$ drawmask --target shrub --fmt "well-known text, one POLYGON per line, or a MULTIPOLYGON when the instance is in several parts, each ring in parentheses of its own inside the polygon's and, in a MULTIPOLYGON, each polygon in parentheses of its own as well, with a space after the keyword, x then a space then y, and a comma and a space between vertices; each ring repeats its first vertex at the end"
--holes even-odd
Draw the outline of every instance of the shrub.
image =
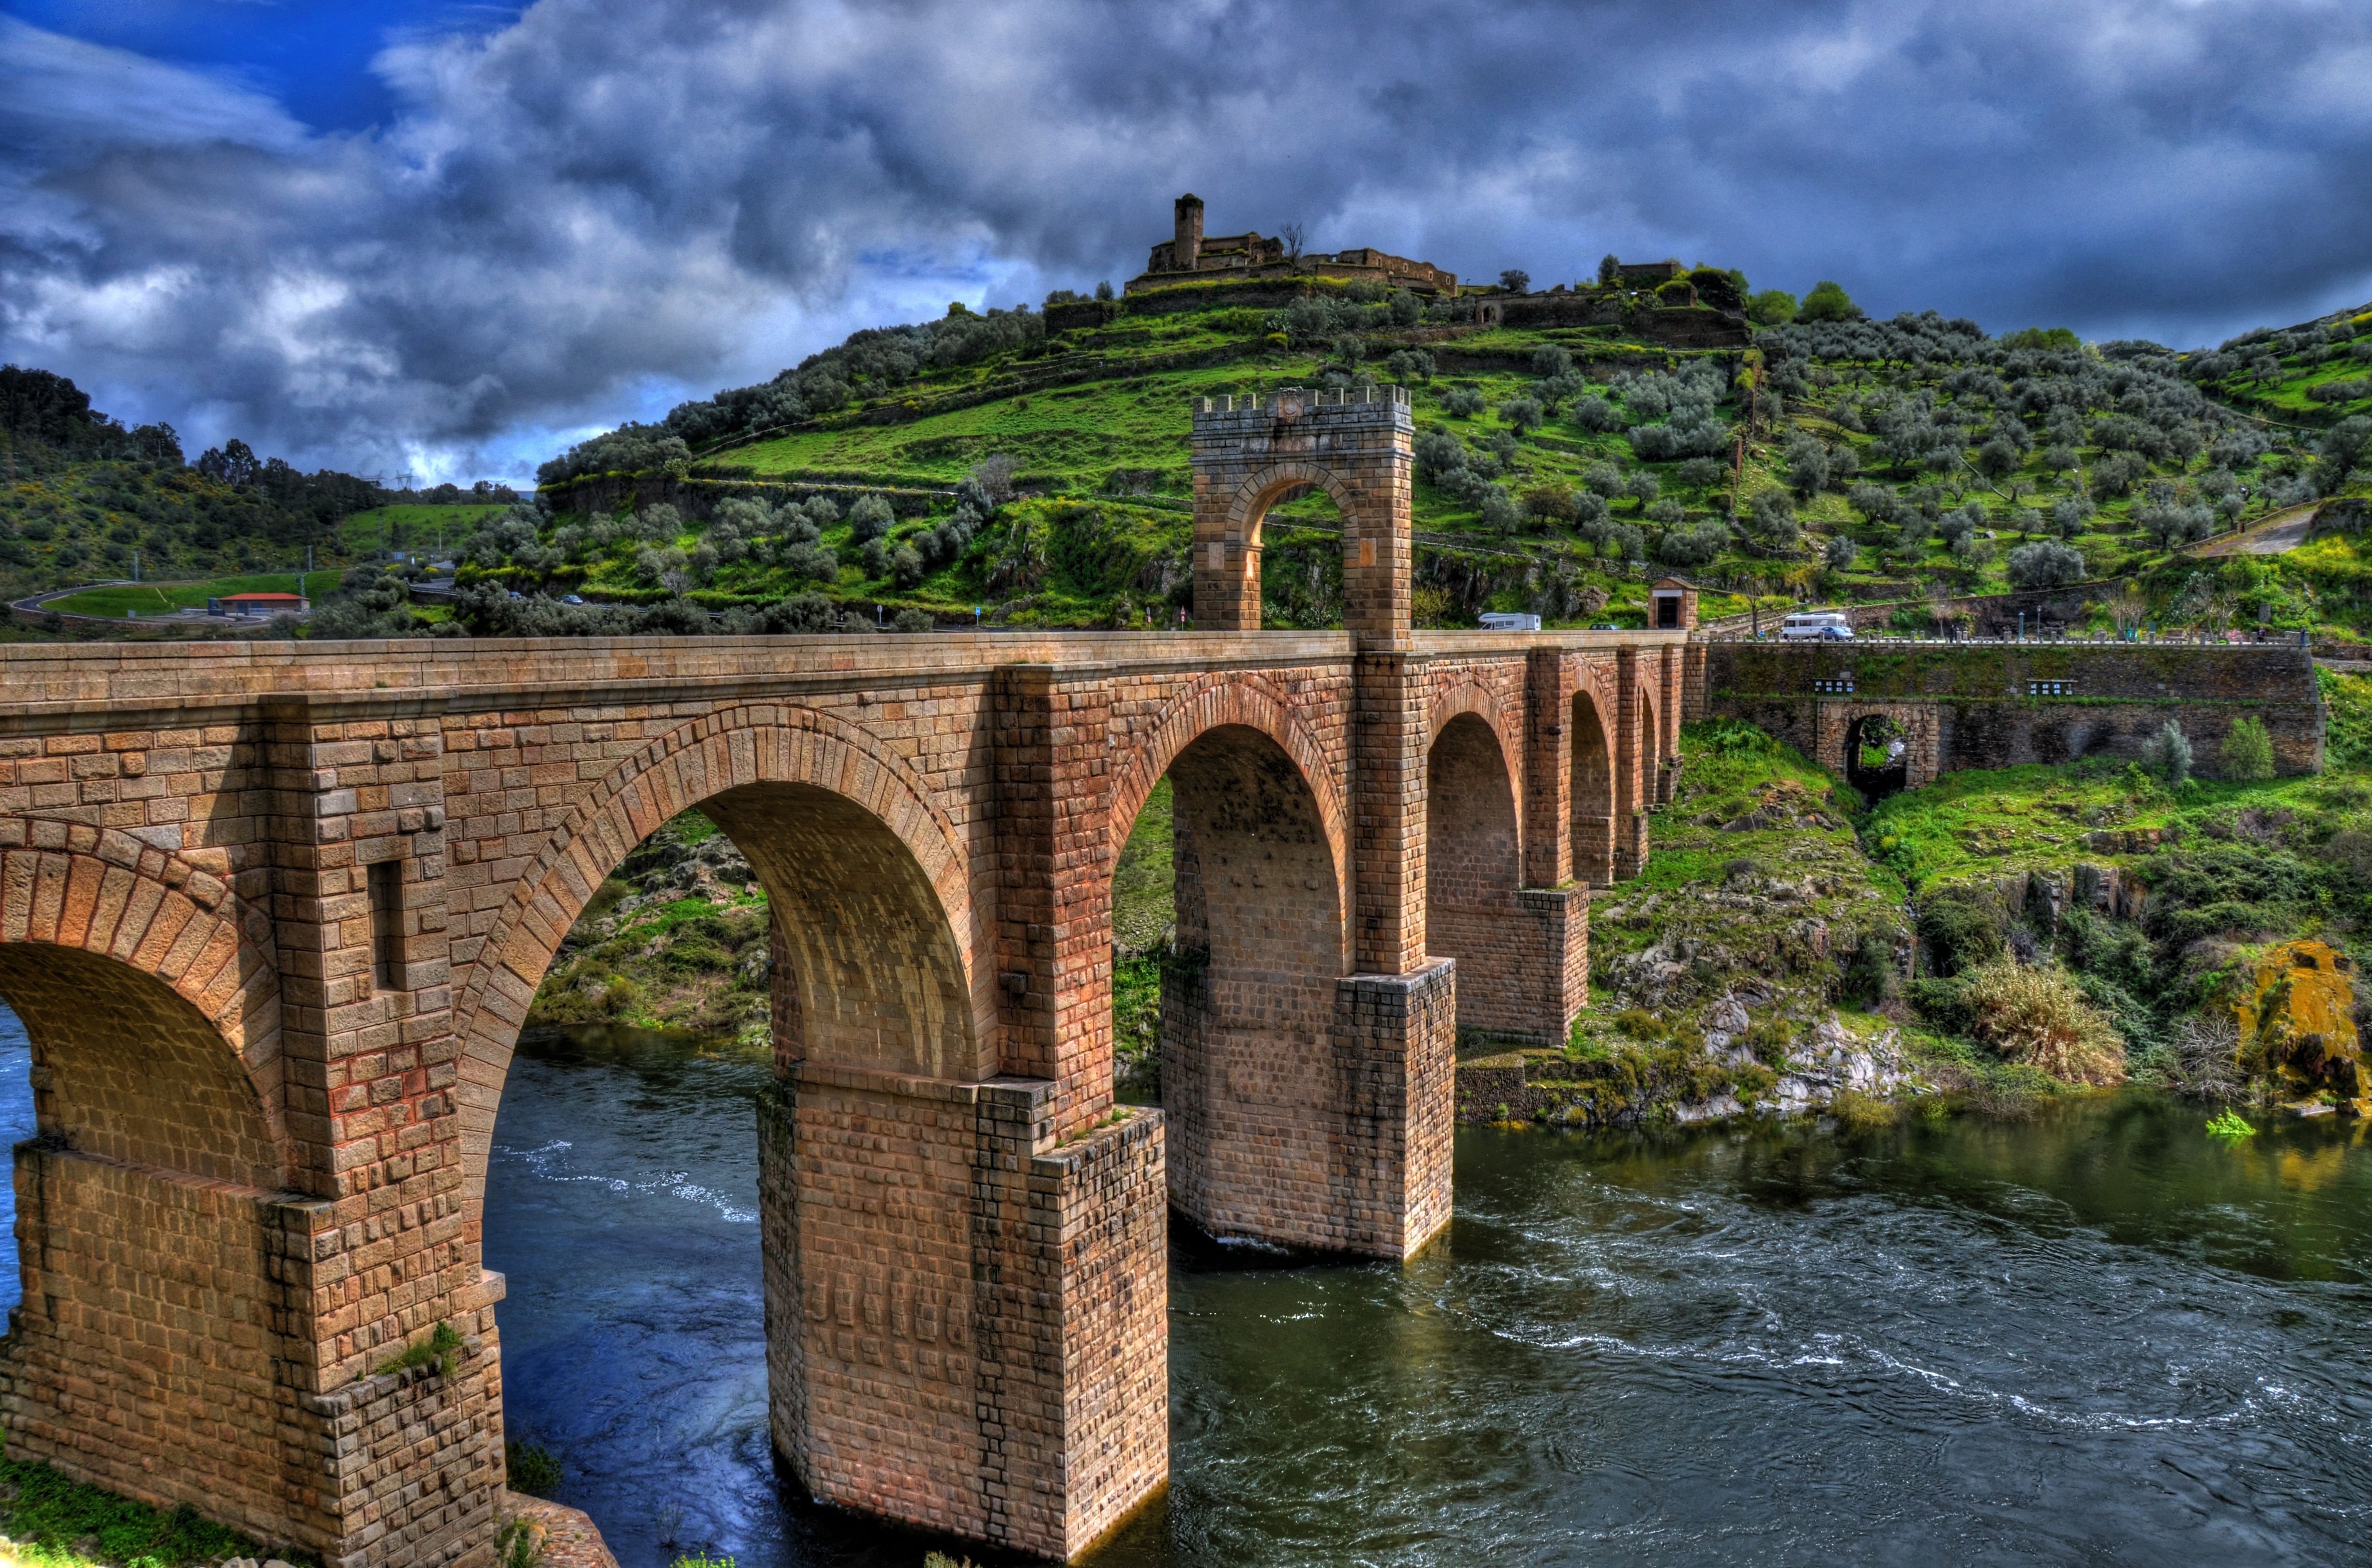
POLYGON ((1893 939, 1884 931, 1867 930, 1861 932, 1844 955, 1840 965, 1840 993, 1842 1000, 1875 1003, 1885 999, 1893 990, 1899 979, 1895 965, 1893 939))
POLYGON ((809 592, 786 598, 761 612, 759 619, 761 630, 769 634, 815 634, 831 632, 837 624, 837 613, 831 601, 820 593, 809 592))
POLYGON ((547 1449, 531 1442, 519 1439, 509 1439, 504 1444, 508 1490, 547 1498, 559 1485, 561 1473, 558 1462, 547 1449))
POLYGON ((1443 394, 1439 401, 1443 411, 1451 416, 1460 418, 1471 417, 1482 412, 1485 401, 1480 391, 1472 388, 1461 387, 1452 389, 1443 394))
POLYGON ((2065 971, 2054 966, 2030 968, 2002 958, 1971 972, 1966 987, 1971 1034, 2006 1059, 2041 1069, 2066 1082, 2098 1086, 2122 1083, 2126 1075, 2123 1041, 2065 971))
POLYGON ((2262 721, 2254 716, 2243 716, 2236 721, 2217 752, 2218 773, 2224 779, 2238 782, 2261 782, 2273 778, 2276 768, 2270 737, 2262 721))
POLYGON ((932 632, 936 624, 935 619, 928 611, 911 607, 899 611, 892 623, 894 631, 909 633, 932 632))
POLYGON ((1663 1022, 1654 1014, 1634 1006, 1626 1008, 1618 1013, 1612 1021, 1616 1028, 1628 1037, 1643 1040, 1652 1040, 1663 1038, 1668 1031, 1663 1022))
POLYGON ((1928 947, 1936 968, 1947 977, 1995 959, 2002 950, 2002 923, 1992 901, 1974 887, 1954 886, 1938 889, 1924 899, 1918 919, 1918 934, 1928 947))
MULTIPOLYGON (((1683 567, 1699 566, 1715 558, 1727 538, 1727 528, 1717 519, 1708 519, 1692 527, 1676 528, 1666 534, 1657 547, 1657 556, 1668 564, 1683 567)), ((1627 541, 1637 537, 1637 530, 1624 526, 1610 530, 1610 534, 1627 536, 1619 553, 1636 558, 1640 552, 1627 541)))
POLYGON ((2169 785, 2180 784, 2190 776, 2193 763, 2192 748, 2177 721, 2169 720, 2143 746, 2143 765, 2158 775, 2169 785))

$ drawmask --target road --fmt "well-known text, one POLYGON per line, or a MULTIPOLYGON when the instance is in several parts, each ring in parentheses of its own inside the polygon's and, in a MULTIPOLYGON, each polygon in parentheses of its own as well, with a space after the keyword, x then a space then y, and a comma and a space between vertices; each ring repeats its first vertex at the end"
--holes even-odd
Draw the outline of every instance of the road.
POLYGON ((2277 511, 2240 532, 2217 539, 2200 546, 2194 553, 2203 558, 2242 553, 2254 554, 2280 554, 2303 544, 2321 504, 2315 502, 2277 511))

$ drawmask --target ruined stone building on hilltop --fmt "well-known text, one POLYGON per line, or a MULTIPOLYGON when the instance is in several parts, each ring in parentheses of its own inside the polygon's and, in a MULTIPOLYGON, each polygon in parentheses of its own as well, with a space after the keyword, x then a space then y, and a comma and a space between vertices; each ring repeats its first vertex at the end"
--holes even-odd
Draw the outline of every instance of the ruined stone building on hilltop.
POLYGON ((1329 253, 1307 252, 1293 258, 1283 240, 1252 233, 1206 237, 1203 232, 1203 202, 1190 192, 1175 201, 1173 238, 1152 247, 1145 273, 1127 283, 1124 292, 1133 294, 1185 282, 1315 276, 1344 281, 1372 281, 1426 294, 1455 295, 1457 275, 1426 262, 1396 256, 1368 247, 1329 253))

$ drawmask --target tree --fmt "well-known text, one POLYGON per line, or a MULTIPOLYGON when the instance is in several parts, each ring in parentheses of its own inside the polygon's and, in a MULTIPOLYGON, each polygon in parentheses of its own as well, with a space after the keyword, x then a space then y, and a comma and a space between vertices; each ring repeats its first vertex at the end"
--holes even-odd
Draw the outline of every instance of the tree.
POLYGON ((1799 434, 1789 441, 1785 453, 1789 486, 1800 499, 1809 501, 1826 486, 1830 474, 1830 455, 1827 447, 1814 436, 1799 434))
POLYGON ((2275 761, 2269 734, 2262 721, 2254 716, 2242 716, 2236 721, 2217 753, 2219 777, 2234 782, 2261 782, 2272 779, 2275 772, 2275 761))
POLYGON ((1895 518, 1901 511, 1901 504, 1894 491, 1886 486, 1871 483, 1855 484, 1847 494, 1847 503, 1871 523, 1882 525, 1895 518))
POLYGON ((2337 477, 2343 479, 2365 462, 2367 444, 2372 444, 2372 417, 2355 415, 2341 421, 2331 428, 2319 445, 2319 454, 2336 472, 2337 477))
POLYGON ((851 526, 853 541, 862 545, 887 535, 894 521, 894 513, 887 501, 877 494, 867 493, 854 504, 846 516, 851 526))
POLYGON ((1974 464, 1989 480, 1998 480, 2022 467, 2023 455, 2012 442, 1996 436, 1979 448, 1974 464))
POLYGON ((1113 286, 1108 279, 1099 283, 1095 291, 1095 298, 1099 301, 1110 301, 1115 297, 1113 286))
POLYGON ((1280 238, 1285 249, 1285 259, 1288 264, 1299 262, 1304 251, 1306 237, 1305 226, 1299 222, 1289 222, 1280 226, 1280 238))
POLYGON ((1523 497, 1524 506, 1529 516, 1540 520, 1571 522, 1578 516, 1578 508, 1574 491, 1563 482, 1553 482, 1536 486, 1525 491, 1523 497))
POLYGON ((1610 252, 1602 257, 1598 269, 1598 282, 1602 285, 1611 285, 1619 282, 1621 271, 1619 259, 1610 252))
POLYGON ((1660 482, 1654 473, 1642 471, 1626 477, 1623 482, 1623 493, 1637 502, 1639 510, 1644 514, 1647 506, 1657 500, 1660 493, 1660 482))
POLYGON ((1536 377, 1546 379, 1568 374, 1574 370, 1574 365, 1570 353, 1562 346, 1553 343, 1541 345, 1534 351, 1531 360, 1531 373, 1536 377))
POLYGON ((1528 273, 1520 269, 1506 269, 1500 273, 1498 285, 1501 290, 1512 294, 1524 294, 1529 291, 1530 279, 1528 273))
POLYGON ((1830 540, 1824 551, 1824 560, 1831 570, 1840 572, 1849 570, 1854 564, 1858 555, 1858 547, 1849 536, 1840 533, 1830 540))
POLYGON ((1542 412, 1539 403, 1531 398, 1514 399, 1501 405, 1499 411, 1502 420, 1519 435, 1541 424, 1542 412))
POLYGON ((1794 548, 1800 540, 1800 529, 1793 499, 1785 491, 1773 489, 1758 492, 1749 504, 1747 533, 1758 543, 1768 549, 1785 550, 1794 548))
MULTIPOLYGON (((1692 527, 1673 528, 1665 535, 1657 548, 1657 554, 1667 563, 1679 567, 1698 566, 1713 560, 1727 539, 1727 528, 1717 519, 1708 519, 1692 527)), ((1635 548, 1627 548, 1622 552, 1634 556, 1639 553, 1635 548)))
POLYGON ((1808 322, 1844 321, 1862 319, 1863 312, 1852 300, 1841 285, 1831 280, 1822 280, 1805 296, 1797 312, 1796 319, 1808 322))
POLYGON ((2160 730, 2145 743, 2142 755, 2143 765, 2164 779, 2169 784, 2179 784, 2189 777, 2192 765, 2192 748, 2177 722, 2169 719, 2160 730))
POLYGON ((2073 547, 2052 539, 2022 545, 2010 552, 2005 566, 2008 580, 2014 587, 2024 589, 2054 587, 2082 580, 2087 571, 2083 555, 2073 547))
POLYGON ((1784 290, 1773 288, 1761 291, 1751 296, 1747 302, 1747 316, 1757 326, 1771 327, 1785 325, 1796 319, 1799 308, 1796 296, 1784 290))

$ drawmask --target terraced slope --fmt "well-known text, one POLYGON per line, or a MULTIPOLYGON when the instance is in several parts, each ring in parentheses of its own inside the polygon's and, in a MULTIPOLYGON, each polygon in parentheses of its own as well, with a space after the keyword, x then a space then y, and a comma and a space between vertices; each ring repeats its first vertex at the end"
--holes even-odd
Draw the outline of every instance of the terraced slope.
MULTIPOLYGON (((1503 327, 1494 292, 1442 301, 1311 280, 1303 290, 1207 285, 1101 304, 951 314, 936 322, 863 332, 764 383, 680 405, 661 424, 623 426, 548 463, 538 504, 488 528, 465 577, 519 593, 652 606, 680 598, 751 626, 814 628, 838 610, 911 621, 1091 625, 1172 621, 1189 606, 1190 407, 1196 397, 1380 378, 1410 387, 1418 430, 1418 621, 1466 625, 1482 610, 1534 610, 1552 625, 1637 623, 1649 581, 1677 570, 1704 586, 1707 618, 1813 598, 1905 601, 1899 630, 1932 630, 1929 598, 2142 575, 2152 597, 2118 605, 2102 590, 2065 596, 2079 628, 2229 621, 2252 610, 2280 627, 2355 613, 2343 595, 2265 594, 2247 569, 2199 583, 2185 548, 2277 506, 2365 485, 2361 455, 2327 450, 2345 431, 2292 428, 2227 406, 2193 364, 2152 343, 2083 344, 2064 331, 1990 337, 1974 323, 1927 315, 1789 325, 1755 333, 1713 310, 1645 308, 1610 325, 1503 327)), ((1312 494, 1271 515, 1263 575, 1268 622, 1285 628, 1339 624, 1340 583, 1330 502, 1312 494)), ((510 630, 520 616, 483 599, 465 622, 510 630)))

